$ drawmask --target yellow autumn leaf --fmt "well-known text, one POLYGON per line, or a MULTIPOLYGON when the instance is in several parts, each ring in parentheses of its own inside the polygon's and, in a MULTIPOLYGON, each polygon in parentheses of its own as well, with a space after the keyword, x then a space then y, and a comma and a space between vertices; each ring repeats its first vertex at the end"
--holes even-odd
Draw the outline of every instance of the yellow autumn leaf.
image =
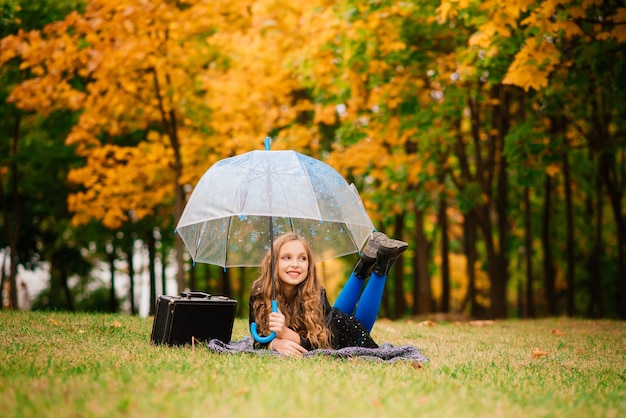
POLYGON ((556 34, 562 31, 566 39, 571 39, 577 36, 583 35, 583 32, 579 25, 572 21, 558 21, 553 24, 553 30, 556 34))
POLYGON ((334 105, 324 105, 320 103, 315 103, 315 110, 314 123, 323 123, 329 125, 333 125, 336 121, 337 117, 337 113, 334 105))
POLYGON ((399 41, 395 41, 388 45, 385 49, 387 51, 397 51, 401 50, 406 49, 406 44, 403 42, 399 41))
POLYGON ((546 169, 546 174, 547 174, 551 177, 553 177, 560 172, 561 169, 559 164, 553 163, 547 166, 546 169))
POLYGON ((468 41, 468 45, 471 47, 478 47, 485 48, 489 47, 491 40, 491 36, 481 30, 471 35, 468 41))
POLYGON ((601 5, 604 0, 583 0, 581 6, 584 9, 586 9, 592 6, 597 6, 601 5))
POLYGON ((577 19, 586 17, 586 12, 584 8, 574 6, 569 9, 569 14, 573 19, 577 19))
POLYGON ((435 12, 437 14, 440 23, 445 23, 450 17, 450 19, 455 17, 457 13, 456 9, 453 5, 454 0, 442 0, 440 4, 436 9, 435 12))
POLYGON ((503 80, 503 84, 512 84, 521 87, 527 91, 532 88, 538 90, 548 85, 548 78, 558 61, 560 56, 559 52, 551 42, 543 41, 539 43, 533 38, 530 38, 516 55, 503 80))

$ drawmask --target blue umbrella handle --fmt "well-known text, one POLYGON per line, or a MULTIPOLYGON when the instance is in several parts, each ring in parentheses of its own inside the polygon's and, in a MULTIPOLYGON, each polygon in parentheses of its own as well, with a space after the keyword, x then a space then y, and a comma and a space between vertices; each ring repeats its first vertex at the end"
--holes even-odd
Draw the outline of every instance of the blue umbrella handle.
MULTIPOLYGON (((250 326, 251 332, 254 339, 258 342, 264 344, 270 343, 276 336, 276 332, 271 332, 268 336, 264 337, 260 336, 257 331, 257 325, 254 321, 250 326)), ((272 312, 278 312, 278 305, 277 300, 272 300, 272 312)))

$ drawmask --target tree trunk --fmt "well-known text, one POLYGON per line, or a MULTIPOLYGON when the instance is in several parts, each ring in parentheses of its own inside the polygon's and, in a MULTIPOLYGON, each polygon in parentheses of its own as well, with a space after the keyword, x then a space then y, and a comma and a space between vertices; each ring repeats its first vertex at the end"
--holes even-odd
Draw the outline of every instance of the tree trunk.
POLYGON ((110 280, 109 303, 109 312, 113 313, 117 313, 117 301, 115 289, 115 245, 111 243, 108 249, 107 247, 107 255, 109 264, 110 274, 110 280))
MULTIPOLYGON (((393 267, 395 310, 394 318, 401 318, 406 313, 406 303, 404 293, 404 282, 403 255, 401 255, 396 262, 393 267)), ((404 221, 405 217, 403 212, 395 215, 394 222, 394 236, 401 240, 404 234, 404 221)))
POLYGON ((503 266, 502 258, 498 252, 495 245, 489 207, 486 204, 475 209, 477 217, 485 245, 487 264, 487 270, 490 281, 490 287, 489 291, 490 299, 490 304, 488 316, 495 319, 507 317, 507 303, 506 286, 507 280, 506 276, 507 272, 505 266, 503 266))
POLYGON ((546 174, 545 179, 543 216, 542 219, 542 232, 541 239, 544 257, 543 258, 543 264, 544 286, 545 297, 548 309, 548 314, 552 316, 556 315, 555 277, 556 276, 552 252, 552 247, 550 229, 552 218, 552 178, 546 174))
POLYGON ((205 285, 204 288, 205 288, 207 292, 211 293, 212 291, 211 285, 212 273, 214 269, 218 268, 223 269, 222 267, 210 265, 211 264, 206 264, 206 268, 203 270, 204 274, 204 281, 205 285))
POLYGON ((156 265, 155 261, 156 257, 156 245, 155 241, 154 232, 150 229, 146 234, 146 243, 148 251, 148 257, 149 261, 148 265, 150 286, 150 309, 149 311, 150 315, 154 315, 155 311, 157 295, 156 282, 156 265))
POLYGON ((501 104, 494 106, 494 124, 498 133, 494 136, 495 144, 494 161, 495 165, 494 170, 497 176, 496 181, 496 188, 497 192, 496 203, 499 251, 497 257, 498 276, 496 280, 496 285, 491 287, 493 291, 491 295, 492 316, 497 317, 507 317, 507 296, 506 292, 509 275, 508 265, 509 239, 508 186, 508 165, 504 150, 505 138, 510 128, 510 117, 509 110, 511 106, 511 89, 506 86, 500 86, 497 93, 501 104))
MULTIPOLYGON (((246 273, 247 269, 238 269, 238 290, 237 294, 239 300, 243 301, 247 301, 249 293, 249 288, 246 281, 247 274, 246 273)), ((239 314, 244 314, 243 309, 239 314)))
POLYGON ((220 282, 219 286, 221 295, 225 295, 230 297, 232 296, 231 291, 232 293, 230 282, 230 270, 228 269, 222 269, 221 271, 220 278, 220 282))
POLYGON ((439 219, 439 225, 441 229, 441 267, 442 289, 441 312, 450 313, 450 277, 449 254, 449 249, 448 222, 446 210, 447 210, 447 202, 444 195, 440 197, 439 213, 438 217, 439 219))
POLYGON ((465 311, 468 303, 470 307, 469 310, 471 317, 477 317, 478 313, 476 298, 476 272, 475 268, 477 259, 478 259, 477 254, 476 242, 477 236, 477 226, 474 211, 471 211, 466 214, 463 222, 464 238, 464 250, 466 257, 467 263, 468 289, 460 311, 465 311))
POLYGON ((622 207, 623 193, 624 185, 619 179, 618 171, 615 166, 615 155, 612 151, 604 150, 600 154, 599 165, 600 177, 607 193, 616 225, 617 249, 617 275, 618 279, 617 284, 616 302, 620 319, 626 319, 626 269, 624 257, 626 256, 625 252, 626 242, 626 225, 622 207))
MULTIPOLYGON (((183 165, 180 147, 180 141, 178 135, 177 116, 174 109, 167 110, 164 105, 162 89, 160 85, 156 69, 152 67, 152 71, 155 93, 158 103, 162 123, 168 135, 174 156, 174 163, 172 168, 174 173, 175 208, 174 212, 175 222, 181 217, 185 202, 185 194, 181 182, 183 165)), ((181 238, 175 239, 176 257, 177 273, 176 277, 178 292, 182 291, 186 286, 186 282, 184 266, 184 244, 181 238)), ((166 72, 165 76, 167 89, 171 86, 170 76, 166 72)))
POLYGON ((525 242, 525 250, 524 254, 526 275, 526 287, 525 291, 526 295, 526 305, 525 316, 533 319, 536 315, 535 310, 533 286, 533 271, 532 262, 533 258, 532 237, 532 208, 530 202, 530 189, 525 186, 524 193, 524 222, 525 232, 524 236, 525 242))
POLYGON ((0 171, 0 202, 2 206, 3 223, 9 246, 10 260, 8 299, 10 309, 18 309, 17 282, 17 275, 19 260, 18 254, 19 244, 19 234, 21 226, 21 197, 19 193, 19 173, 17 161, 18 146, 20 139, 21 114, 19 112, 15 117, 9 154, 11 158, 10 168, 11 191, 13 202, 13 216, 12 218, 3 185, 2 174, 0 171))
POLYGON ((413 261, 413 270, 414 274, 413 289, 413 306, 412 313, 416 315, 418 314, 429 313, 433 311, 433 303, 428 264, 430 249, 430 244, 425 234, 424 227, 424 211, 420 209, 415 208, 415 239, 414 237, 415 247, 413 261))
POLYGON ((168 294, 167 287, 167 276, 166 272, 167 266, 167 250, 166 246, 162 243, 161 247, 161 251, 160 255, 161 259, 161 290, 163 295, 167 295, 168 294))
POLYGON ((135 302, 135 286, 134 263, 134 240, 131 240, 129 245, 127 246, 126 253, 128 269, 129 281, 130 290, 129 288, 130 308, 130 315, 137 315, 137 310, 135 302))
POLYGON ((566 310, 568 316, 573 317, 576 311, 575 302, 575 277, 574 270, 575 266, 574 255, 574 243, 575 237, 574 228, 573 209, 570 171, 569 162, 569 157, 566 151, 564 154, 563 168, 564 176, 566 223, 566 267, 567 297, 567 305, 566 310))
POLYGON ((626 267, 625 263, 626 231, 626 217, 624 217, 622 206, 625 187, 625 173, 616 167, 616 155, 620 155, 621 146, 620 141, 623 136, 619 134, 619 129, 614 133, 610 126, 618 124, 614 119, 623 119, 623 107, 620 107, 622 113, 615 118, 615 107, 611 100, 606 94, 607 88, 597 88, 598 79, 592 77, 588 99, 591 108, 590 117, 592 128, 589 132, 588 142, 592 150, 599 153, 598 164, 599 190, 604 184, 616 225, 617 251, 616 261, 617 269, 615 300, 620 318, 626 320, 626 267))
MULTIPOLYGON (((5 308, 4 297, 4 292, 5 282, 7 278, 6 271, 7 256, 7 252, 4 252, 0 273, 0 310, 4 309, 5 308)), ((0 186, 1 184, 1 179, 0 181, 0 186)))
POLYGON ((198 275, 197 266, 193 265, 193 262, 192 265, 189 271, 189 289, 194 290, 198 290, 197 277, 198 275))
MULTIPOLYGON (((175 159, 174 165, 175 179, 175 223, 181 218, 185 203, 185 193, 180 181, 182 177, 182 170, 183 166, 178 135, 176 112, 172 109, 170 112, 170 137, 175 159)), ((179 292, 186 288, 186 281, 183 254, 185 250, 183 240, 179 238, 175 239, 177 272, 176 281, 179 292)), ((168 76, 168 85, 169 83, 169 74, 168 76)))
POLYGON ((69 279, 66 267, 66 262, 63 248, 57 250, 52 259, 53 266, 51 266, 51 272, 58 271, 61 288, 65 301, 66 308, 70 311, 73 312, 75 309, 71 292, 68 281, 69 279))
MULTIPOLYGON (((604 304, 601 285, 602 271, 602 260, 601 262, 603 247, 602 231, 603 229, 603 207, 602 182, 599 174, 596 178, 596 199, 597 205, 595 215, 595 229, 593 235, 593 247, 592 254, 590 258, 590 270, 589 274, 590 292, 591 297, 588 310, 588 316, 595 318, 600 318, 604 316, 604 304)), ((588 205, 588 212, 590 212, 590 219, 594 218, 592 202, 590 201, 588 205)))

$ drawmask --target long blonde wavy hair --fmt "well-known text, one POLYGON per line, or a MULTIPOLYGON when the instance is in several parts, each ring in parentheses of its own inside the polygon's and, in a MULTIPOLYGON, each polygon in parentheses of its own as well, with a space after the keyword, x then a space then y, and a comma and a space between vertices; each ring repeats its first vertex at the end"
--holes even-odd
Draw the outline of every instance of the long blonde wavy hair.
MULTIPOLYGON (((306 251, 309 262, 307 278, 295 288, 293 295, 288 300, 281 290, 280 280, 276 277, 276 296, 281 313, 285 316, 287 326, 309 341, 314 348, 330 348, 331 333, 326 324, 321 297, 321 285, 317 277, 310 247, 306 240, 294 233, 286 233, 275 238, 273 243, 275 257, 274 264, 275 275, 277 276, 277 268, 280 251, 285 243, 296 240, 302 243, 306 251)), ((260 335, 267 335, 269 331, 269 313, 271 313, 272 288, 271 267, 271 253, 269 250, 262 262, 259 278, 254 281, 251 288, 250 297, 253 301, 252 308, 260 335)))

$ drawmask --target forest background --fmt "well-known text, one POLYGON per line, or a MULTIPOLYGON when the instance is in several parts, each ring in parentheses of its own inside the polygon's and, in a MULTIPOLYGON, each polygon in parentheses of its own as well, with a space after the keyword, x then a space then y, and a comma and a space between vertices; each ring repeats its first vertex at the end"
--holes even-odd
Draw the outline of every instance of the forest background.
MULTIPOLYGON (((486 0, 399 1, 177 0, 0 0, 0 167, 2 294, 8 308, 18 308, 18 266, 29 271, 46 266, 50 283, 34 302, 34 308, 118 311, 123 301, 129 313, 136 314, 134 253, 146 251, 152 301, 156 300, 159 276, 165 284, 166 266, 171 266, 178 287, 231 295, 241 301, 239 315, 245 315, 248 285, 257 273, 254 269, 228 269, 192 263, 173 231, 187 198, 202 174, 217 160, 261 148, 266 135, 273 139, 272 149, 292 149, 329 163, 356 185, 377 228, 409 242, 411 247, 391 273, 381 314, 391 318, 445 311, 483 318, 559 315, 626 318, 626 213, 624 206, 626 167, 626 4, 620 0, 486 0), (109 287, 93 288, 95 265, 110 265, 109 287), (121 276, 129 281, 124 295, 114 292, 121 276)), ((325 285, 335 290, 354 259, 328 265, 325 285)))

